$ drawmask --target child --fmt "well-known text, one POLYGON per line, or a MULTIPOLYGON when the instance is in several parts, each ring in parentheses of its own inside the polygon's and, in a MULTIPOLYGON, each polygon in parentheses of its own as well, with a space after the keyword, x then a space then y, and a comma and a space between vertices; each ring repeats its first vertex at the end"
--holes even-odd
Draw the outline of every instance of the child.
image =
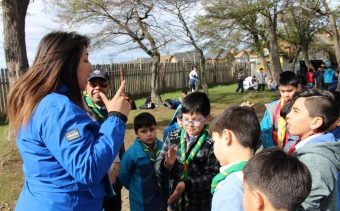
POLYGON ((245 76, 242 68, 240 69, 239 69, 237 77, 238 82, 238 86, 236 90, 237 93, 240 89, 242 94, 244 91, 243 83, 245 76))
POLYGON ((168 194, 167 190, 168 184, 160 176, 155 173, 155 160, 162 147, 162 142, 156 138, 156 120, 152 114, 144 112, 135 117, 134 124, 134 129, 137 137, 133 145, 125 153, 121 161, 121 167, 119 177, 119 181, 129 190, 130 206, 130 210, 166 210, 167 205, 166 202, 168 194))
POLYGON ((284 119, 280 115, 280 110, 287 101, 290 100, 295 93, 300 90, 300 86, 297 75, 293 72, 289 71, 285 71, 280 74, 279 79, 279 88, 280 96, 279 100, 276 100, 270 103, 265 105, 266 106, 266 110, 261 122, 262 139, 264 148, 270 148, 268 147, 278 146, 283 148, 289 139, 297 139, 296 137, 292 137, 286 130, 286 124, 284 119))
POLYGON ((314 76, 314 72, 313 68, 309 68, 307 74, 306 72, 306 77, 307 87, 308 89, 312 89, 314 86, 315 77, 314 76))
POLYGON ((205 93, 197 92, 193 92, 185 97, 182 102, 182 121, 181 119, 182 126, 169 134, 164 142, 162 151, 157 159, 157 171, 162 175, 168 175, 172 185, 172 191, 168 203, 173 210, 210 210, 212 196, 210 192, 210 186, 212 179, 218 172, 219 166, 213 152, 213 144, 206 127, 208 123, 210 114, 210 102, 208 97, 205 93))
POLYGON ((229 108, 216 118, 214 120, 211 125, 210 129, 214 143, 214 153, 221 166, 219 174, 212 180, 211 190, 213 194, 212 205, 212 210, 215 211, 225 210, 227 204, 228 210, 239 211, 243 211, 242 201, 243 195, 243 190, 242 183, 243 177, 242 170, 247 161, 253 156, 256 148, 260 143, 260 134, 261 134, 259 122, 255 112, 252 108, 245 106, 235 106, 229 108))
POLYGON ((244 192, 243 203, 245 211, 255 211, 260 210, 264 211, 285 210, 289 211, 292 210, 296 210, 309 194, 311 189, 311 176, 307 167, 295 157, 291 156, 276 148, 262 151, 249 160, 243 170, 244 175, 243 180, 244 192))
POLYGON ((299 159, 307 166, 311 173, 312 177, 312 191, 302 205, 305 210, 337 210, 337 197, 338 193, 337 184, 337 173, 340 169, 340 143, 335 141, 333 133, 324 133, 338 118, 338 109, 331 93, 314 90, 307 90, 295 95, 292 101, 292 107, 286 117, 288 131, 293 135, 299 136, 300 140, 289 149, 288 153, 295 153, 299 159))
POLYGON ((192 92, 198 91, 198 74, 196 70, 196 66, 192 66, 192 69, 189 74, 189 86, 192 92))

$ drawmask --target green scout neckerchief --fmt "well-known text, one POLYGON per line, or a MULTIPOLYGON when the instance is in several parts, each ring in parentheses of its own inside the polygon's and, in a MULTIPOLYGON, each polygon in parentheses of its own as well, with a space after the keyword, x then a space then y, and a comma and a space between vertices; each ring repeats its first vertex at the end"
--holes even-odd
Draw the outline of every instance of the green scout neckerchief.
MULTIPOLYGON (((157 145, 157 139, 154 144, 154 149, 152 150, 150 150, 148 146, 144 144, 141 140, 137 139, 143 150, 147 156, 149 160, 154 167, 155 169, 155 164, 157 156, 160 154, 160 150, 157 145)), ((160 175, 156 173, 157 184, 159 188, 160 192, 162 192, 162 187, 160 175)))
POLYGON ((240 162, 235 164, 226 169, 215 176, 212 181, 211 188, 211 193, 214 194, 216 188, 219 183, 232 173, 235 172, 242 171, 244 167, 245 166, 247 161, 242 161, 240 162))
MULTIPOLYGON (((183 166, 183 170, 180 179, 181 181, 186 182, 188 179, 188 175, 189 173, 188 168, 191 162, 196 155, 198 151, 199 151, 209 135, 208 130, 207 132, 207 127, 205 127, 198 140, 194 147, 188 156, 186 154, 186 140, 185 136, 186 132, 184 128, 182 128, 181 133, 180 139, 181 149, 181 159, 183 166)), ((188 196, 185 190, 183 197, 183 195, 179 197, 179 201, 178 202, 180 210, 182 210, 183 208, 182 202, 183 202, 182 198, 184 197, 184 211, 186 209, 189 203, 188 196)))
POLYGON ((92 100, 87 96, 85 96, 85 99, 88 106, 94 111, 98 118, 100 118, 103 122, 105 119, 105 117, 101 114, 99 110, 92 100))

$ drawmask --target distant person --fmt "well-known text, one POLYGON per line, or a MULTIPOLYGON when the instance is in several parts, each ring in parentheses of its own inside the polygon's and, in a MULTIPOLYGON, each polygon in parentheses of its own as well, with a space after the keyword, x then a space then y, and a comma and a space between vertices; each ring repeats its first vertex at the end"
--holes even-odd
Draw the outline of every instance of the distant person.
POLYGON ((238 86, 236 90, 236 92, 240 91, 240 89, 242 94, 244 91, 243 83, 245 76, 243 69, 241 69, 243 68, 239 69, 237 76, 238 86))
POLYGON ((307 87, 308 89, 312 89, 314 86, 315 78, 313 70, 314 71, 312 68, 309 68, 307 74, 306 72, 306 77, 307 87))
POLYGON ((316 87, 316 88, 321 90, 324 89, 324 75, 325 67, 326 69, 325 63, 321 63, 321 64, 317 71, 314 75, 315 75, 316 87))
POLYGON ((244 211, 285 211, 302 210, 300 205, 308 196, 311 190, 311 183, 312 181, 310 172, 306 166, 300 161, 296 157, 288 155, 280 149, 266 149, 262 151, 249 160, 243 170, 243 179, 244 195, 243 199, 244 211))
POLYGON ((110 193, 111 186, 108 182, 107 173, 123 143, 127 118, 130 110, 130 105, 124 94, 125 82, 124 80, 112 100, 108 100, 104 93, 99 93, 108 111, 108 117, 101 125, 97 122, 92 120, 86 113, 82 96, 82 92, 86 89, 87 79, 93 68, 88 58, 89 39, 74 32, 55 31, 45 35, 40 42, 35 60, 28 71, 13 84, 8 95, 8 116, 10 125, 23 161, 23 170, 26 178, 23 185, 22 191, 17 201, 15 210, 19 211, 36 210, 80 210, 85 211, 102 210, 103 198, 110 193))
POLYGON ((268 89, 271 91, 277 91, 277 85, 276 81, 273 80, 273 78, 269 78, 268 81, 268 89))
POLYGON ((263 91, 265 90, 266 82, 266 77, 267 77, 266 73, 265 73, 263 68, 260 68, 258 73, 257 75, 258 87, 257 91, 263 91))
POLYGON ((196 68, 196 66, 192 66, 192 69, 190 73, 189 74, 189 86, 192 92, 198 91, 198 74, 196 68))
POLYGON ((324 82, 324 86, 325 90, 327 90, 331 87, 333 82, 333 78, 335 74, 335 72, 330 65, 325 71, 323 77, 324 82))
POLYGON ((172 99, 168 99, 164 100, 163 105, 166 107, 173 109, 177 109, 178 107, 179 106, 180 106, 183 96, 184 98, 187 94, 187 90, 185 89, 183 89, 182 92, 181 97, 177 98, 179 99, 174 98, 172 99))
POLYGON ((245 78, 243 82, 244 89, 247 90, 257 90, 258 84, 256 80, 256 76, 249 76, 245 78))

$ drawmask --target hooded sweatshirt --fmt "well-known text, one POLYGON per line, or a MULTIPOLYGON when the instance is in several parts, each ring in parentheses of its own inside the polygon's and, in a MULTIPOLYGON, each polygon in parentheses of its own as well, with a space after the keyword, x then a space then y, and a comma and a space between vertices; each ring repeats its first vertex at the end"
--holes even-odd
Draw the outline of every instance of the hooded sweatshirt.
POLYGON ((311 173, 312 179, 312 187, 311 191, 309 195, 306 199, 301 205, 304 209, 310 211, 314 210, 337 211, 337 197, 338 193, 337 182, 337 175, 340 168, 340 142, 335 142, 333 134, 329 133, 325 133, 314 138, 310 140, 304 145, 296 150, 296 154, 299 160, 303 162, 308 168, 311 173))

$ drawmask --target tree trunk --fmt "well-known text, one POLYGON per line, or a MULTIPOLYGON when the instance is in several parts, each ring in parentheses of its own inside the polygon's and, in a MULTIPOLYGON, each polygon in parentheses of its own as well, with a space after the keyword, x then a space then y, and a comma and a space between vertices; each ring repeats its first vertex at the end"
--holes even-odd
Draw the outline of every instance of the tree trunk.
POLYGON ((200 56, 200 63, 199 76, 201 83, 201 87, 202 85, 203 92, 208 94, 208 86, 206 80, 205 63, 206 62, 205 59, 204 55, 202 50, 201 49, 199 50, 200 56))
POLYGON ((4 33, 4 46, 6 65, 9 71, 9 78, 11 85, 16 78, 17 78, 28 69, 28 62, 26 50, 25 37, 25 20, 27 9, 29 4, 29 0, 2 0, 3 19, 4 33))
POLYGON ((271 21, 269 17, 266 17, 267 21, 266 19, 268 30, 268 38, 270 49, 269 47, 271 58, 272 68, 273 66, 272 74, 274 81, 278 81, 280 73, 282 72, 282 68, 280 62, 279 54, 278 41, 277 43, 276 27, 273 25, 277 23, 272 23, 272 19, 271 21))
POLYGON ((159 74, 159 67, 160 59, 160 55, 157 51, 157 53, 154 53, 152 57, 152 66, 151 68, 152 72, 151 89, 151 96, 152 102, 156 103, 157 104, 161 104, 162 102, 162 101, 159 95, 159 80, 158 82, 159 74))
POLYGON ((272 73, 273 79, 276 81, 278 81, 280 73, 282 72, 282 69, 279 56, 278 50, 278 46, 276 36, 275 37, 275 38, 270 35, 269 36, 270 43, 271 49, 270 53, 271 57, 271 60, 273 68, 272 73))
POLYGON ((299 46, 297 46, 295 52, 294 51, 294 56, 292 62, 292 69, 293 67, 292 71, 295 72, 295 69, 296 63, 298 59, 301 49, 299 46))
POLYGON ((310 63, 309 55, 308 51, 309 47, 304 45, 303 47, 302 45, 302 50, 303 58, 307 68, 306 72, 309 70, 307 69, 311 69, 310 68, 314 70, 314 68, 311 62, 310 63))
MULTIPOLYGON (((337 28, 336 22, 336 18, 335 16, 329 7, 327 2, 326 0, 322 0, 324 6, 328 15, 332 33, 335 50, 336 58, 339 71, 340 69, 340 53, 339 34, 337 28)), ((338 76, 338 80, 337 91, 340 91, 340 73, 338 76)))

